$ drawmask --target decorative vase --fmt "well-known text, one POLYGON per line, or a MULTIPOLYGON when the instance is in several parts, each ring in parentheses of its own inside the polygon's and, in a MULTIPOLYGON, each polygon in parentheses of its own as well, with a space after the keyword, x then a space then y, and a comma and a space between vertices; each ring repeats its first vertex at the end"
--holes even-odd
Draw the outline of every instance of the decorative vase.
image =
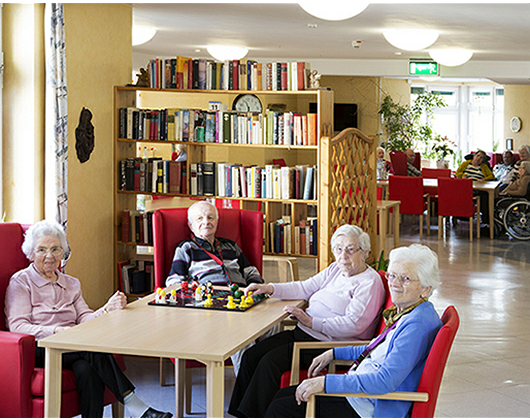
POLYGON ((449 161, 445 160, 437 160, 436 163, 436 167, 439 168, 444 169, 448 169, 449 167, 449 161))

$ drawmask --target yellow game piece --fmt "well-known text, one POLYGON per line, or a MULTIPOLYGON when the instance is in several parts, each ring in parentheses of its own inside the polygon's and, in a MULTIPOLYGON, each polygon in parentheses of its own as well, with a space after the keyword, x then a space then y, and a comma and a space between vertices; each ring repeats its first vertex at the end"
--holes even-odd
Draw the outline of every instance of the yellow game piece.
POLYGON ((241 301, 239 308, 241 309, 245 309, 249 307, 249 306, 246 301, 246 299, 242 298, 241 301))
POLYGON ((253 305, 254 303, 254 301, 250 291, 249 291, 245 300, 247 305, 253 305))
POLYGON ((204 306, 207 307, 211 307, 213 306, 213 302, 211 298, 211 294, 208 294, 207 297, 206 301, 204 302, 204 306))
POLYGON ((234 300, 233 296, 229 296, 228 298, 228 302, 226 307, 229 309, 236 309, 237 307, 235 303, 234 304, 234 300))

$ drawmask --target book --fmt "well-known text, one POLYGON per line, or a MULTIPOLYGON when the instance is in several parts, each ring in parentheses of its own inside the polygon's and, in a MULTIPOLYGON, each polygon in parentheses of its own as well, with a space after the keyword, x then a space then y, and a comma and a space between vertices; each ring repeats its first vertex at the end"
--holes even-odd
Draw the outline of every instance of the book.
POLYGON ((301 197, 305 200, 310 200, 314 199, 313 194, 313 188, 314 168, 310 166, 310 167, 307 168, 307 172, 305 176, 303 177, 305 178, 304 183, 303 197, 301 197))
POLYGON ((197 163, 191 163, 190 166, 190 194, 193 195, 198 195, 198 189, 197 170, 198 166, 197 163))
POLYGON ((203 195, 212 196, 216 195, 216 163, 214 162, 203 162, 203 195))
POLYGON ((168 161, 169 177, 169 185, 168 192, 172 194, 181 194, 181 170, 182 162, 172 161, 168 161))
POLYGON ((197 166, 197 195, 204 195, 204 163, 198 161, 197 166))

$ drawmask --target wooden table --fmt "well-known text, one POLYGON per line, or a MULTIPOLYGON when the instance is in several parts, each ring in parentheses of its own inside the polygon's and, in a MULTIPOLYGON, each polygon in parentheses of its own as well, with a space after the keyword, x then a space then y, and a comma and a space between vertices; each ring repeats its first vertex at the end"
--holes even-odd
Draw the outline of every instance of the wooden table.
POLYGON ((385 251, 385 258, 388 258, 386 251, 386 237, 387 227, 388 213, 389 209, 393 208, 394 220, 394 248, 397 248, 399 245, 399 216, 400 218, 399 209, 400 201, 384 200, 377 200, 377 210, 379 217, 379 256, 381 253, 381 251, 385 251))
MULTIPOLYGON (((39 346, 46 348, 45 402, 44 413, 46 417, 59 418, 61 401, 61 378, 62 352, 83 351, 107 352, 128 355, 175 358, 175 374, 176 416, 183 417, 183 399, 185 359, 198 360, 206 365, 207 407, 207 417, 224 417, 224 363, 226 359, 288 316, 283 310, 286 302, 272 297, 243 313, 212 310, 149 306, 148 302, 154 299, 153 294, 128 305, 124 310, 115 311, 38 341, 39 346)), ((296 300, 288 303, 301 307, 304 301, 296 300)))

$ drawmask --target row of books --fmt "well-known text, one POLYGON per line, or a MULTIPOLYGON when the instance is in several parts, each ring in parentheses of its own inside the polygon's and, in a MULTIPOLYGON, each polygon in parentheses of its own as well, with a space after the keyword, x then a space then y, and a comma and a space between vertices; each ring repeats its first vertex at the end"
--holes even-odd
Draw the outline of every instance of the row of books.
POLYGON ((307 90, 310 86, 310 76, 311 70, 309 62, 278 62, 260 63, 253 59, 230 60, 219 62, 209 59, 199 59, 188 57, 178 56, 174 58, 156 59, 150 60, 148 65, 149 87, 160 89, 190 89, 213 90, 253 90, 292 91, 307 90))
POLYGON ((138 157, 132 158, 132 157, 120 161, 120 190, 125 191, 133 191, 153 193, 187 194, 188 190, 187 185, 187 167, 186 162, 179 162, 171 160, 164 160, 160 157, 142 158, 138 157))
POLYGON ((122 242, 127 243, 135 243, 153 245, 153 238, 152 219, 153 215, 152 212, 141 212, 137 210, 130 210, 126 209, 122 210, 121 237, 122 242))
POLYGON ((120 280, 120 286, 122 291, 127 294, 143 294, 154 290, 154 265, 153 261, 148 261, 140 259, 139 260, 133 259, 134 260, 129 260, 118 263, 119 276, 120 280))
POLYGON ((317 196, 317 166, 301 165, 293 167, 274 165, 267 165, 263 168, 255 165, 249 166, 233 163, 217 162, 190 163, 190 191, 192 195, 199 195, 225 197, 235 197, 278 199, 292 199, 315 200, 317 196))
POLYGON ((318 142, 318 121, 316 113, 280 112, 269 110, 263 113, 255 113, 232 111, 205 111, 197 109, 180 109, 174 108, 154 110, 129 107, 119 109, 119 134, 120 138, 139 140, 152 140, 219 143, 250 144, 303 145, 316 146, 318 142))
POLYGON ((269 248, 271 252, 278 253, 292 254, 311 255, 317 255, 317 218, 307 218, 307 220, 301 220, 293 227, 289 216, 286 216, 273 222, 269 223, 269 248))

